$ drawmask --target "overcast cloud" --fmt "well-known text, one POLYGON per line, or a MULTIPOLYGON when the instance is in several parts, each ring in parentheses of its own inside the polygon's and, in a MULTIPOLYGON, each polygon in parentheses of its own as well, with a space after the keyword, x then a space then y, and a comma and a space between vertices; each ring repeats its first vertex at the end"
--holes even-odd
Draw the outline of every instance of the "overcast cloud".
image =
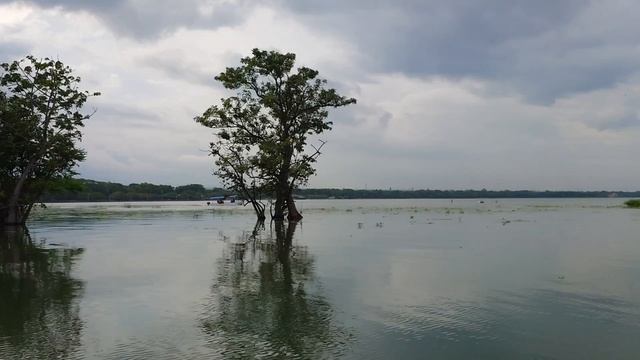
POLYGON ((74 0, 0 1, 0 61, 9 61, 27 55, 58 57, 82 76, 84 88, 103 92, 88 105, 99 110, 86 126, 83 144, 89 155, 79 170, 82 177, 111 181, 219 185, 211 174, 213 163, 205 151, 212 133, 194 122, 192 118, 227 94, 212 78, 227 66, 233 66, 254 47, 296 52, 299 64, 314 67, 344 94, 358 98, 358 105, 331 112, 335 130, 323 136, 328 142, 310 186, 369 188, 605 189, 640 190, 640 76, 639 3, 630 0, 576 1, 460 1, 437 0, 378 1, 288 0, 88 1, 74 0))

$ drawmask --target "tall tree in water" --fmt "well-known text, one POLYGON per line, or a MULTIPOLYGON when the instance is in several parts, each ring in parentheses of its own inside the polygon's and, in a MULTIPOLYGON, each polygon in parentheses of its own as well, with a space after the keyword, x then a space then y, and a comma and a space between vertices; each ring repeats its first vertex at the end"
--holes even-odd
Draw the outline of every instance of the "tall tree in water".
POLYGON ((222 99, 220 104, 212 106, 195 119, 201 124, 217 130, 216 139, 211 144, 211 153, 216 157, 217 173, 222 179, 251 200, 250 194, 272 194, 275 198, 273 220, 284 220, 286 214, 290 221, 299 221, 302 217, 296 209, 292 194, 295 188, 306 183, 315 172, 313 165, 319 156, 323 141, 315 146, 308 144, 308 137, 319 134, 331 129, 332 122, 327 120, 329 108, 336 108, 355 103, 355 99, 339 95, 335 89, 327 88, 326 80, 318 78, 318 71, 305 67, 294 68, 296 54, 254 49, 251 56, 241 59, 241 66, 227 69, 215 78, 228 89, 236 91, 236 95, 222 99))
POLYGON ((0 225, 17 225, 24 224, 34 204, 51 185, 74 174, 73 167, 86 156, 84 151, 77 146, 81 136, 80 128, 89 116, 80 112, 90 94, 78 89, 80 78, 72 74, 72 70, 59 61, 46 58, 42 60, 29 56, 22 60, 1 64, 0 85, 0 225))

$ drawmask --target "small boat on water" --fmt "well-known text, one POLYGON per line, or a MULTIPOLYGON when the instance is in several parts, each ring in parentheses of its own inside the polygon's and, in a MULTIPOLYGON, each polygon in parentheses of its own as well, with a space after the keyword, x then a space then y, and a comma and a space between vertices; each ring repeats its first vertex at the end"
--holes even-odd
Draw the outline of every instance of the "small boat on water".
POLYGON ((210 205, 217 205, 215 204, 222 205, 227 203, 230 204, 236 205, 241 205, 243 204, 243 200, 238 198, 236 195, 222 195, 220 196, 213 196, 208 199, 207 203, 208 207, 210 205))

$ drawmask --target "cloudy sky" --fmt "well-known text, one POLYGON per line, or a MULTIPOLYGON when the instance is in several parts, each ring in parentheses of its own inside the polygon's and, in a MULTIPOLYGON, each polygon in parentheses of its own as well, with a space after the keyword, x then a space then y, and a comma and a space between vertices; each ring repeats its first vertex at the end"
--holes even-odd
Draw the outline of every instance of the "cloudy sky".
POLYGON ((328 142, 311 187, 390 188, 585 189, 640 190, 640 5, 637 1, 523 0, 453 1, 449 0, 355 1, 327 0, 182 0, 66 0, 0 1, 0 61, 14 60, 28 54, 60 58, 81 76, 86 90, 103 92, 88 105, 99 110, 86 125, 83 145, 89 156, 78 170, 83 177, 107 181, 218 185, 206 150, 212 131, 195 123, 192 118, 227 94, 212 78, 227 66, 234 66, 255 47, 297 53, 299 64, 315 68, 341 92, 358 99, 357 105, 330 113, 336 126, 322 138, 328 142))

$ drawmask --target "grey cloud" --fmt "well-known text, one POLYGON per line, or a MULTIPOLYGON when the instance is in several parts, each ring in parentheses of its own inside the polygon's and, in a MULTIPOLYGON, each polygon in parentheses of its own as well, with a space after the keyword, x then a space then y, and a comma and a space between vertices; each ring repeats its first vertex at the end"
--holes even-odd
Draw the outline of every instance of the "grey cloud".
POLYGON ((160 116, 147 110, 121 104, 105 103, 96 106, 96 112, 92 118, 88 121, 106 123, 110 126, 119 126, 129 128, 149 128, 157 126, 163 121, 160 116))
MULTIPOLYGON (((548 104, 560 97, 612 86, 635 73, 640 63, 640 54, 637 50, 638 41, 631 35, 640 31, 640 25, 631 14, 640 12, 640 4, 623 0, 604 3, 586 0, 541 1, 517 0, 457 1, 435 0, 376 1, 358 0, 351 1, 279 0, 221 2, 197 0, 179 2, 139 0, 89 1, 73 0, 28 0, 42 7, 59 7, 73 11, 88 11, 102 19, 117 34, 139 39, 152 39, 180 28, 214 28, 239 24, 256 6, 265 5, 279 9, 286 16, 292 16, 318 31, 349 40, 362 53, 367 71, 400 72, 413 76, 443 76, 451 78, 475 77, 495 82, 496 91, 516 91, 531 102, 548 104), (201 9, 213 3, 209 13, 201 9)), ((177 70, 165 64, 155 64, 169 72, 177 70)))
POLYGON ((518 91, 530 101, 538 103, 551 103, 558 97, 612 86, 637 71, 640 55, 636 51, 638 40, 628 37, 629 33, 637 33, 640 27, 632 16, 620 17, 619 13, 638 13, 640 4, 622 1, 607 2, 606 12, 593 8, 602 3, 581 0, 561 1, 426 1, 374 2, 308 1, 292 0, 278 2, 281 6, 303 17, 320 31, 328 31, 351 39, 370 59, 375 70, 383 72, 398 71, 414 76, 474 77, 496 81, 506 91, 518 91), (591 30, 603 28, 601 33, 591 30))
POLYGON ((419 74, 478 75, 493 74, 514 58, 514 54, 502 48, 505 44, 560 27, 572 18, 585 2, 581 0, 573 1, 484 1, 480 2, 424 1, 409 1, 388 3, 359 1, 360 6, 354 6, 355 2, 324 2, 291 0, 284 5, 305 15, 319 27, 339 32, 345 36, 354 37, 363 49, 379 54, 380 67, 399 68, 407 72, 419 74), (333 26, 321 26, 328 23, 333 26))
MULTIPOLYGON (((153 39, 183 27, 188 28, 216 28, 240 23, 244 18, 244 10, 245 4, 241 2, 234 3, 224 2, 189 0, 179 2, 167 0, 100 0, 94 1, 72 0, 24 0, 20 2, 33 4, 45 8, 60 8, 71 11, 83 11, 91 13, 103 21, 114 33, 124 36, 144 40, 153 39), (205 7, 212 4, 216 6, 209 11, 205 11, 205 7)), ((13 1, 0 0, 0 3, 8 3, 13 1)))
POLYGON ((607 130, 614 131, 623 131, 629 129, 629 128, 640 127, 640 118, 635 114, 629 114, 629 115, 611 120, 605 123, 596 126, 597 129, 603 131, 607 130))
MULTIPOLYGON (((139 63, 143 65, 159 71, 172 78, 185 80, 206 86, 211 86, 217 83, 214 79, 215 74, 207 72, 197 64, 189 63, 184 55, 174 51, 175 52, 167 52, 157 53, 143 58, 139 60, 139 63)), ((241 56, 237 56, 236 59, 240 57, 241 56)))

